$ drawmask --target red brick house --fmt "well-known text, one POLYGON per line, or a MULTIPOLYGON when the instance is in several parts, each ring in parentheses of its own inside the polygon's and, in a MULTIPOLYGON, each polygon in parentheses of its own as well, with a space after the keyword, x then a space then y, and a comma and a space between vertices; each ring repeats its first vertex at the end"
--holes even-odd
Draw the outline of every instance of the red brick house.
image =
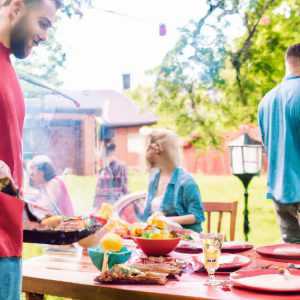
POLYGON ((158 119, 150 112, 140 112, 138 105, 132 100, 117 91, 109 90, 96 90, 92 91, 63 91, 64 94, 71 97, 80 103, 80 107, 76 107, 73 103, 64 97, 57 95, 46 95, 40 99, 34 98, 26 99, 26 115, 24 133, 24 153, 39 154, 47 154, 54 162, 58 172, 62 172, 66 168, 71 168, 75 174, 86 175, 91 175, 96 173, 98 164, 97 159, 97 152, 99 148, 99 143, 100 127, 104 125, 111 128, 115 128, 117 149, 116 155, 127 164, 128 167, 139 167, 142 159, 139 148, 142 142, 142 137, 139 133, 140 126, 155 124, 158 119))
MULTIPOLYGON (((183 139, 183 163, 184 167, 188 170, 193 173, 200 173, 210 175, 222 175, 231 174, 230 167, 230 160, 229 145, 236 141, 240 139, 244 139, 246 131, 251 139, 260 143, 262 142, 259 128, 254 126, 248 125, 241 125, 239 129, 240 130, 224 132, 222 135, 223 137, 223 142, 221 146, 221 150, 214 149, 204 154, 198 155, 195 147, 190 144, 188 139, 183 139)), ((266 171, 267 169, 267 162, 264 154, 263 161, 263 170, 266 171)))

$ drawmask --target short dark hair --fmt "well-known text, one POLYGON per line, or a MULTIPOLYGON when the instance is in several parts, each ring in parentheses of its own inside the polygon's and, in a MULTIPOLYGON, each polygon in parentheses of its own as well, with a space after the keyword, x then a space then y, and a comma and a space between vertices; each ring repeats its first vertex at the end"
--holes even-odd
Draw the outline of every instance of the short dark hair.
POLYGON ((300 43, 297 43, 293 45, 288 48, 285 54, 285 58, 292 57, 300 58, 300 43))
POLYGON ((107 153, 111 153, 115 151, 116 147, 116 145, 114 141, 115 140, 110 139, 106 139, 104 140, 105 148, 107 153))
POLYGON ((50 181, 54 176, 55 178, 56 174, 54 167, 51 163, 47 162, 44 162, 37 166, 36 166, 38 170, 43 172, 45 180, 48 181, 50 181))
POLYGON ((56 176, 56 172, 53 164, 49 157, 48 157, 45 155, 38 155, 34 157, 33 158, 29 163, 29 167, 30 165, 33 167, 42 172, 46 181, 50 181, 52 178, 56 176))
MULTIPOLYGON (((42 1, 45 1, 43 0, 23 0, 23 3, 24 1, 25 5, 28 5, 38 3, 42 1)), ((55 2, 57 9, 61 8, 63 5, 63 1, 61 0, 51 0, 55 2)), ((9 5, 12 1, 13 0, 4 0, 3 6, 9 5)))

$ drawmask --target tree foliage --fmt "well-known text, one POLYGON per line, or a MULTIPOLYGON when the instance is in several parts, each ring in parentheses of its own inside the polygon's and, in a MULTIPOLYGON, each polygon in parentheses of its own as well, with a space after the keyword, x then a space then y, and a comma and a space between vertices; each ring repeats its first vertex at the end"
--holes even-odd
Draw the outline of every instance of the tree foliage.
MULTIPOLYGON (((62 46, 55 38, 56 28, 59 24, 64 18, 79 18, 83 17, 83 8, 91 7, 93 0, 69 0, 64 2, 64 6, 60 10, 58 14, 56 25, 52 30, 49 35, 48 42, 39 46, 43 49, 39 55, 33 55, 29 58, 21 61, 17 60, 14 62, 16 66, 17 71, 30 74, 53 85, 58 86, 62 83, 59 79, 58 74, 59 70, 63 67, 66 59, 66 55, 62 46)), ((29 88, 25 87, 25 94, 28 89, 29 88)))
MULTIPOLYGON (((299 9, 300 3, 297 1, 278 1, 274 5, 269 7, 260 22, 251 40, 250 46, 240 59, 241 61, 239 70, 240 84, 237 79, 231 82, 227 74, 224 73, 225 82, 232 83, 232 87, 222 86, 226 99, 231 98, 231 106, 236 105, 243 113, 239 114, 238 122, 256 122, 257 114, 257 107, 259 102, 263 96, 265 94, 276 85, 280 83, 285 72, 284 61, 284 54, 287 47, 299 41, 300 33, 294 30, 299 23, 299 9), (239 94, 235 93, 239 90, 239 94), (240 95, 243 94, 243 99, 240 95)), ((243 43, 243 37, 235 42, 238 46, 243 43)), ((234 69, 236 74, 238 72, 234 69)))
MULTIPOLYGON (((165 56, 161 64, 149 73, 157 77, 154 89, 141 91, 141 86, 133 93, 133 97, 147 102, 160 118, 160 125, 174 129, 182 136, 191 135, 193 143, 202 148, 219 145, 220 141, 219 133, 226 128, 235 126, 242 123, 255 123, 258 103, 265 93, 279 83, 284 75, 284 65, 283 58, 286 48, 293 43, 298 42, 300 33, 297 29, 300 21, 300 2, 296 0, 206 0, 205 10, 198 20, 192 20, 184 27, 180 29, 180 38, 171 50, 165 56), (237 38, 233 38, 238 32, 243 33, 237 38)), ((58 72, 63 66, 66 56, 61 46, 51 35, 42 55, 17 64, 17 69, 29 73, 54 85, 59 85, 58 72)), ((58 23, 64 18, 82 17, 84 8, 92 7, 94 0, 67 0, 60 13, 58 23)))
POLYGON ((206 0, 206 11, 198 21, 190 21, 188 25, 181 29, 181 36, 173 49, 167 53, 161 65, 151 72, 156 75, 156 83, 150 102, 160 116, 167 114, 175 121, 176 129, 183 135, 192 134, 197 138, 193 141, 200 147, 217 146, 220 141, 219 133, 225 128, 248 122, 256 122, 256 114, 259 101, 266 92, 279 83, 284 73, 284 65, 283 58, 286 47, 298 41, 299 34, 295 29, 299 22, 299 2, 295 0, 282 1, 278 0, 251 0, 247 1, 237 0, 206 0), (232 35, 239 25, 244 32, 238 39, 232 39, 232 35))

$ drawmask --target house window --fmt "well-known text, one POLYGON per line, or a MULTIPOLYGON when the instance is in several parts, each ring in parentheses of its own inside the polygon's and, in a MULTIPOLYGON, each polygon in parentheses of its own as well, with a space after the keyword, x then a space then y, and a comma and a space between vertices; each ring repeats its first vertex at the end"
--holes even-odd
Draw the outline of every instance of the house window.
POLYGON ((129 134, 128 137, 128 152, 130 153, 134 153, 141 154, 145 152, 145 140, 144 136, 143 136, 139 134, 129 134))

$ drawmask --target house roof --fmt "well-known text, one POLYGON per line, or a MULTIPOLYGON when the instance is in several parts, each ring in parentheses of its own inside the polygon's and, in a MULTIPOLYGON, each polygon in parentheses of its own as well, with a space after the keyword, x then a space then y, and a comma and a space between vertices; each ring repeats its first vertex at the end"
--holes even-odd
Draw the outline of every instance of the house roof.
MULTIPOLYGON (((240 125, 238 130, 227 131, 222 132, 221 134, 224 139, 224 142, 228 145, 244 145, 245 143, 245 137, 247 140, 248 138, 247 143, 258 145, 262 144, 261 134, 260 133, 260 129, 257 127, 252 125, 248 125, 242 124, 244 125, 240 125), (249 136, 246 138, 246 132, 249 136)), ((192 145, 191 140, 196 139, 197 139, 197 135, 193 134, 189 135, 191 136, 182 139, 182 144, 184 148, 188 148, 192 145)))
POLYGON ((225 135, 226 140, 229 142, 228 145, 242 145, 245 143, 245 139, 248 139, 248 143, 253 144, 262 144, 262 140, 260 130, 257 126, 243 124, 239 126, 239 130, 234 132, 228 133, 228 131, 225 135), (248 137, 246 137, 246 132, 248 135, 248 137))
POLYGON ((62 93, 74 99, 80 103, 80 107, 77 108, 71 101, 59 95, 51 94, 45 95, 42 100, 39 100, 37 105, 37 99, 27 99, 27 106, 29 111, 37 110, 42 107, 42 112, 53 112, 84 113, 96 115, 102 119, 103 123, 111 127, 125 127, 147 125, 155 124, 157 122, 157 118, 151 111, 145 111, 141 112, 138 104, 131 99, 117 91, 111 90, 61 90, 62 93))

